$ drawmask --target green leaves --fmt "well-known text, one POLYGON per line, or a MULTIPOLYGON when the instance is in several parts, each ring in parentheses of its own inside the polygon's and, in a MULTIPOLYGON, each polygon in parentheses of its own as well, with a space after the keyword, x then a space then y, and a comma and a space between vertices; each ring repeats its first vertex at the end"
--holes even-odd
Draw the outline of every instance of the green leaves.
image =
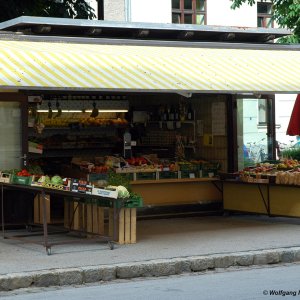
POLYGON ((235 9, 240 7, 243 3, 247 2, 247 5, 248 3, 251 7, 252 6, 254 5, 256 1, 254 0, 230 0, 234 3, 231 6, 232 9, 235 9))
MULTIPOLYGON (((279 42, 292 43, 299 43, 300 39, 300 0, 272 0, 273 6, 273 15, 274 19, 279 26, 283 28, 287 28, 293 31, 293 35, 289 37, 281 38, 279 42)), ((252 6, 257 2, 254 0, 230 0, 233 2, 231 8, 235 9, 240 7, 244 3, 252 6)))
POLYGON ((62 0, 62 4, 58 1, 50 0, 12 0, 8 1, 0 1, 0 22, 4 21, 24 15, 29 16, 54 17, 66 18, 89 19, 95 18, 95 14, 93 8, 89 6, 86 0, 62 0))

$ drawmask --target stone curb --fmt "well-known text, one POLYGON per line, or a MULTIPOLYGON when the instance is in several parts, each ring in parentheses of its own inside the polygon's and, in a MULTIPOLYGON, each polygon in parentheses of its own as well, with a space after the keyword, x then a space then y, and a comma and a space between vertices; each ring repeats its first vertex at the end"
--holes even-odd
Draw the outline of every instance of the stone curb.
POLYGON ((0 291, 8 291, 22 288, 58 286, 101 282, 104 281, 109 281, 117 279, 128 279, 142 277, 151 277, 166 276, 194 272, 201 272, 218 268, 225 268, 237 266, 263 265, 283 263, 288 263, 300 261, 300 247, 294 247, 292 248, 284 248, 265 250, 219 254, 215 254, 203 256, 195 256, 179 258, 162 259, 130 263, 123 263, 111 265, 107 265, 60 269, 55 269, 18 273, 13 273, 5 275, 0 275, 0 291))

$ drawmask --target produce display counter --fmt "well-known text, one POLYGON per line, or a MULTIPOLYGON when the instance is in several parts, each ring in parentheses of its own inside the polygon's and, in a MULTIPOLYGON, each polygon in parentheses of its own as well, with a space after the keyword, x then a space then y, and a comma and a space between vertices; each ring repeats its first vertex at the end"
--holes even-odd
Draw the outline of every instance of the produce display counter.
POLYGON ((223 183, 223 192, 224 210, 231 211, 238 211, 264 214, 272 216, 300 217, 300 203, 299 199, 300 191, 299 186, 286 185, 271 183, 247 183, 245 182, 224 180, 223 183))
POLYGON ((199 203, 222 202, 222 196, 221 181, 217 178, 185 178, 183 179, 170 179, 148 180, 143 180, 131 181, 131 185, 133 192, 139 194, 143 199, 145 206, 178 205, 183 204, 195 204, 199 203))
MULTIPOLYGON (((19 239, 24 242, 42 244, 45 248, 48 255, 50 255, 52 246, 66 243, 75 242, 74 240, 68 240, 56 243, 51 243, 48 238, 47 209, 47 205, 46 203, 47 199, 46 195, 58 195, 69 198, 69 203, 75 204, 70 206, 73 210, 69 210, 69 220, 74 221, 75 214, 78 208, 78 204, 87 206, 106 207, 110 210, 110 227, 108 235, 104 235, 98 232, 88 231, 86 227, 73 228, 67 231, 72 231, 80 233, 80 235, 91 235, 98 238, 94 240, 99 242, 99 240, 108 242, 110 249, 114 249, 114 243, 117 239, 118 230, 117 226, 119 226, 119 214, 123 214, 126 210, 130 210, 130 208, 124 208, 124 200, 120 199, 112 199, 94 195, 75 193, 77 192, 64 191, 46 188, 27 185, 5 183, 1 183, 1 197, 2 219, 2 233, 4 239, 19 239), (5 190, 19 190, 22 192, 30 193, 38 197, 42 207, 43 240, 44 241, 29 240, 29 238, 36 234, 29 233, 24 235, 15 235, 13 236, 6 233, 5 228, 4 212, 6 207, 4 205, 5 190)), ((66 232, 65 228, 62 232, 66 232)), ((13 202, 13 199, 9 200, 13 202)))

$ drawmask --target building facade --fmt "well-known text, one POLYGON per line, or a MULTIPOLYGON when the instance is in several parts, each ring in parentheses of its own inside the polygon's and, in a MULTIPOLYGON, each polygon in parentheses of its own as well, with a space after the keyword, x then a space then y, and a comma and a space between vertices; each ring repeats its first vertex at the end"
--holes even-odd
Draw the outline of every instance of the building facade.
MULTIPOLYGON (((110 21, 141 22, 154 23, 170 23, 208 25, 215 26, 256 27, 267 27, 265 28, 278 27, 274 21, 273 23, 271 12, 272 4, 267 1, 258 1, 255 5, 251 6, 244 4, 238 9, 235 10, 231 9, 232 2, 229 0, 154 0, 99 0, 98 4, 101 11, 97 8, 97 0, 90 0, 90 4, 94 7, 99 16, 103 16, 103 20, 110 21)), ((296 137, 291 137, 286 135, 286 130, 296 97, 295 93, 282 95, 278 94, 275 97, 276 108, 275 112, 276 118, 276 138, 281 144, 291 145, 296 142, 296 137)), ((263 136, 262 127, 258 121, 261 113, 259 109, 258 100, 255 105, 251 99, 249 103, 245 102, 244 110, 248 112, 244 119, 247 128, 256 128, 259 133, 263 136), (249 124, 250 120, 253 123, 249 124)), ((256 133, 251 130, 251 135, 249 131, 249 141, 254 142, 256 133)))

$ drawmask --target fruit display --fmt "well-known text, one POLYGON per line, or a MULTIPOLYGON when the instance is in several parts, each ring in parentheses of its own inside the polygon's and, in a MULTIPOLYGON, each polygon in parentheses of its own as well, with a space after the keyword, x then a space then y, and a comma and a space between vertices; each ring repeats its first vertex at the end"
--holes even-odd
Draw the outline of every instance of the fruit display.
POLYGON ((273 164, 269 163, 260 163, 255 166, 245 168, 239 172, 240 178, 242 181, 251 182, 261 182, 265 183, 270 182, 275 182, 276 184, 295 185, 300 185, 300 162, 296 160, 288 159, 283 160, 273 164))
POLYGON ((109 176, 108 181, 105 181, 105 185, 101 185, 101 187, 88 181, 83 179, 71 178, 63 178, 59 175, 55 175, 51 177, 47 175, 33 175, 29 173, 26 169, 18 170, 10 170, 14 173, 6 173, 0 172, 0 179, 2 174, 9 174, 9 177, 3 177, 9 180, 1 181, 0 182, 7 183, 27 185, 38 187, 42 187, 48 189, 53 189, 63 191, 68 191, 86 194, 92 194, 104 197, 111 197, 110 191, 115 191, 116 193, 114 198, 123 199, 129 199, 132 195, 130 187, 129 180, 111 171, 109 176))
POLYGON ((28 177, 32 175, 25 169, 23 169, 15 174, 18 176, 28 177))
POLYGON ((127 125, 128 123, 128 121, 127 120, 122 118, 110 119, 106 119, 89 117, 88 118, 80 119, 79 122, 84 126, 102 126, 113 125, 118 126, 127 125))
POLYGON ((43 120, 42 121, 46 128, 49 127, 66 127, 71 126, 75 124, 82 126, 80 127, 101 126, 106 126, 110 125, 117 126, 123 126, 128 124, 127 120, 123 118, 106 119, 102 118, 88 117, 83 118, 75 117, 64 118, 62 117, 59 117, 55 118, 43 118, 43 120))
POLYGON ((151 164, 146 158, 142 157, 131 157, 133 158, 126 159, 126 161, 130 166, 134 166, 149 165, 151 164))

